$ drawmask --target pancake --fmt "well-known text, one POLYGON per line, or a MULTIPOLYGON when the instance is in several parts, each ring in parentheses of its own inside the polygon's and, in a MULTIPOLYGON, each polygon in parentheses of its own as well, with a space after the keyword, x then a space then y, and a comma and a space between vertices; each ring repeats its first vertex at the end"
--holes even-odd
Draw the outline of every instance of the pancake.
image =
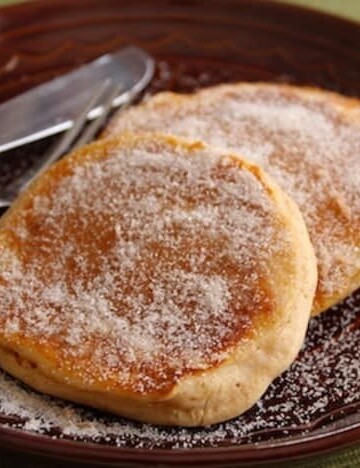
POLYGON ((360 286, 360 104, 358 100, 315 89, 273 84, 241 84, 223 85, 203 90, 189 97, 170 93, 161 93, 135 108, 116 115, 105 132, 105 136, 118 134, 125 130, 138 131, 158 131, 204 141, 210 144, 237 152, 265 169, 298 205, 305 219, 318 260, 319 280, 312 314, 318 314, 335 304, 360 286))
POLYGON ((221 151, 163 136, 128 136, 93 143, 56 164, 30 186, 0 221, 0 365, 7 371, 40 391, 146 422, 192 426, 211 424, 234 417, 254 404, 274 378, 287 368, 297 355, 304 339, 317 279, 315 256, 302 218, 295 204, 256 166, 221 151))

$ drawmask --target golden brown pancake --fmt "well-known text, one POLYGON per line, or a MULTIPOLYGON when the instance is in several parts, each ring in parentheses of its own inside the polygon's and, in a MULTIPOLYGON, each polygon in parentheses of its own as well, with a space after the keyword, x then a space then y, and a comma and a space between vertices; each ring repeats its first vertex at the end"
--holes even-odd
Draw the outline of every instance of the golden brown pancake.
POLYGON ((154 423, 192 426, 210 424, 234 417, 252 406, 274 378, 290 365, 300 349, 306 330, 317 279, 315 258, 303 220, 295 204, 257 167, 221 151, 217 151, 198 143, 187 143, 171 137, 126 135, 121 138, 94 143, 62 160, 30 186, 0 222, 0 366, 40 391, 129 417, 154 423))
POLYGON ((190 96, 161 93, 135 108, 114 117, 105 135, 118 134, 125 130, 138 131, 158 131, 204 141, 240 154, 264 168, 299 206, 309 230, 318 260, 319 281, 312 314, 318 314, 339 301, 360 286, 360 104, 358 100, 342 97, 336 94, 315 89, 273 84, 240 84, 211 87, 190 96))

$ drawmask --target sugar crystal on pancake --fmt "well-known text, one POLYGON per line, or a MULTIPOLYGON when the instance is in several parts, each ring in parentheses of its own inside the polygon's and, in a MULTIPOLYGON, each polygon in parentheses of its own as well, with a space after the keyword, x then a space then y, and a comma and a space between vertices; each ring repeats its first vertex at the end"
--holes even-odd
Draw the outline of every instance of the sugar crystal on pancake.
POLYGON ((188 96, 177 95, 172 93, 160 93, 143 104, 115 117, 106 130, 105 135, 115 135, 127 130, 136 131, 158 131, 204 141, 213 145, 236 152, 264 168, 299 206, 309 230, 318 260, 319 282, 313 309, 314 314, 324 311, 360 286, 360 100, 343 97, 337 94, 310 88, 261 83, 255 84, 240 83, 213 87, 188 96))
POLYGON ((258 399, 272 380, 293 361, 303 341, 316 282, 315 259, 304 223, 296 207, 259 168, 228 154, 205 146, 158 135, 139 137, 128 135, 118 139, 96 143, 66 158, 48 171, 23 194, 0 222, 0 366, 41 391, 137 419, 161 424, 202 425, 225 420, 246 410, 258 399))

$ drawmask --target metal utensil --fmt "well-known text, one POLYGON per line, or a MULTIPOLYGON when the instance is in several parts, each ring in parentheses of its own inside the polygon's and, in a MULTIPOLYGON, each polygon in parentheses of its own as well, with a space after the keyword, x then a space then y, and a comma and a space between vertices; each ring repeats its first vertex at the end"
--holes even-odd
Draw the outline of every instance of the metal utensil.
MULTIPOLYGON (((65 152, 79 148, 90 141, 103 124, 112 107, 115 96, 118 96, 121 91, 122 84, 114 84, 110 79, 105 80, 92 91, 88 101, 78 114, 74 122, 72 127, 67 130, 49 151, 36 162, 35 166, 31 167, 15 181, 13 183, 10 189, 8 188, 0 192, 0 208, 5 208, 11 205, 14 200, 29 184, 33 179, 37 177, 49 167, 54 162, 62 156, 65 152), (88 127, 85 127, 89 112, 96 106, 102 106, 102 113, 95 118, 88 127)), ((136 94, 127 93, 126 100, 122 99, 123 102, 121 107, 125 107, 136 94)))
MULTIPOLYGON (((83 109, 89 101, 89 90, 93 89, 110 76, 114 84, 122 84, 121 93, 113 97, 113 105, 118 106, 128 101, 133 95, 141 92, 151 80, 154 70, 154 61, 147 53, 136 47, 131 46, 114 53, 104 55, 89 64, 83 66, 78 69, 30 90, 0 105, 0 120, 1 124, 0 141, 0 153, 5 151, 61 132, 71 128, 77 116, 79 109, 83 109)), ((98 118, 102 111, 102 104, 98 103, 91 108, 87 115, 88 120, 98 118)))

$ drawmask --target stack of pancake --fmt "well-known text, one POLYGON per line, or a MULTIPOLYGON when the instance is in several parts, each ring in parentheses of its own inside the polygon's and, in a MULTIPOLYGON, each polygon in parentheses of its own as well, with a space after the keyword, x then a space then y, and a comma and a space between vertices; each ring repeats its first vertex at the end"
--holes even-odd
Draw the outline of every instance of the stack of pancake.
POLYGON ((0 366, 40 391, 135 419, 160 424, 197 426, 220 422, 243 413, 259 399, 271 382, 293 362, 303 343, 310 315, 322 312, 355 290, 360 282, 360 104, 356 100, 313 89, 259 83, 226 85, 206 89, 189 96, 162 93, 114 117, 100 140, 62 159, 31 185, 0 220, 0 366))

